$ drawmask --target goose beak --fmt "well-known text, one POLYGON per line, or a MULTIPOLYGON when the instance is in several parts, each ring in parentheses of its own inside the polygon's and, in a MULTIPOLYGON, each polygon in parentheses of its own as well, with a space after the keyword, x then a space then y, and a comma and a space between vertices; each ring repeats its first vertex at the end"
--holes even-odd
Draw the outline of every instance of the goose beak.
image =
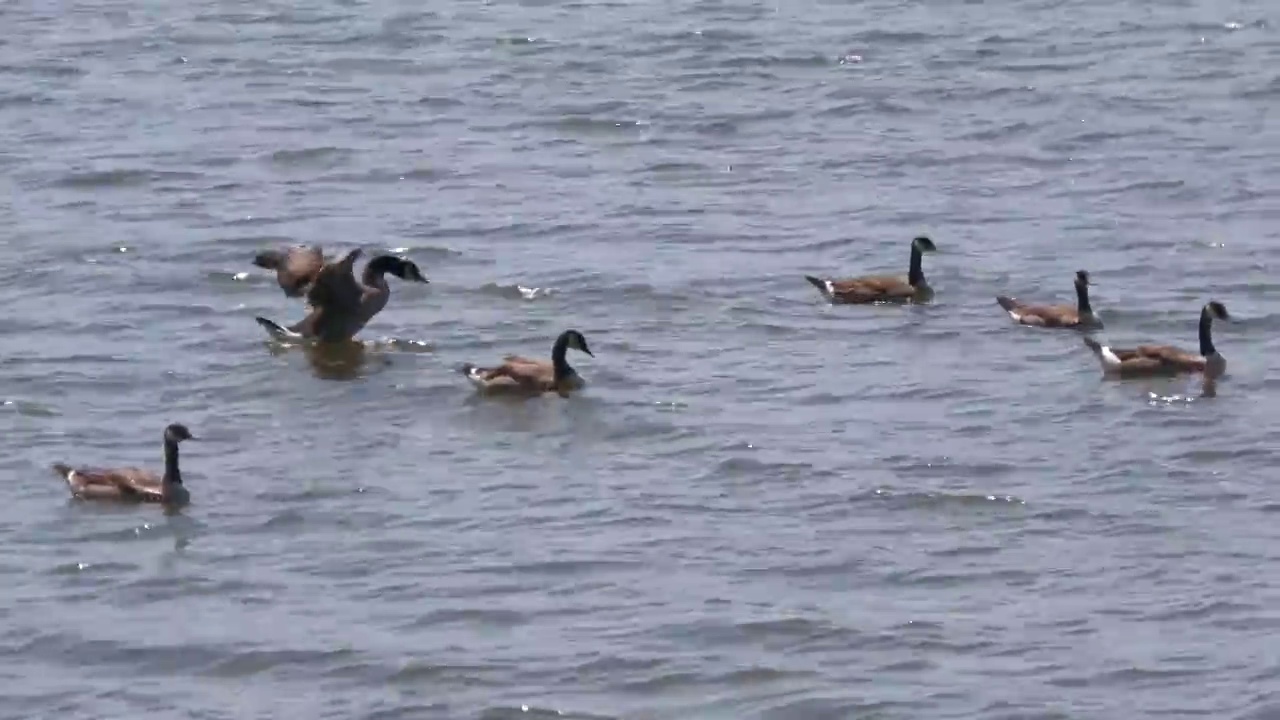
POLYGON ((581 349, 588 355, 594 358, 594 354, 589 350, 585 348, 581 349))

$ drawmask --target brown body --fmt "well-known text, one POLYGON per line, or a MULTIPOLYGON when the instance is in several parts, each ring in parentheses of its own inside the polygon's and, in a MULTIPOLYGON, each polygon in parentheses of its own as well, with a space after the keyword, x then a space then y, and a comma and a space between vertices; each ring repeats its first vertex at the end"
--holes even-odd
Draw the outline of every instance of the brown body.
POLYGON ((165 471, 163 475, 136 467, 105 468, 76 467, 63 463, 53 464, 53 470, 66 481, 70 493, 75 499, 140 503, 159 503, 170 506, 180 506, 189 503, 190 496, 183 484, 179 464, 178 443, 193 438, 186 427, 180 424, 172 424, 165 429, 164 438, 165 471))
POLYGON ((922 268, 922 254, 937 250, 930 238, 921 236, 912 240, 909 273, 905 276, 878 275, 843 279, 827 279, 806 275, 805 279, 819 290, 832 303, 861 304, 880 302, 923 302, 932 298, 933 291, 925 279, 922 268))
POLYGON ((1068 305, 1044 305, 1040 306, 1024 305, 1011 298, 1001 296, 996 299, 1002 307, 1020 324, 1031 326, 1059 328, 1072 328, 1081 326, 1080 315, 1075 307, 1068 305))
POLYGON ((857 304, 871 303, 881 301, 904 301, 925 297, 928 287, 923 288, 911 285, 905 276, 873 276, 840 280, 826 280, 806 275, 806 279, 817 287, 834 302, 857 304))
POLYGON ((1075 284, 1077 295, 1077 304, 1073 306, 1064 304, 1058 305, 1032 305, 1021 302, 1009 296, 996 296, 997 302, 1009 315, 1017 323, 1030 326, 1051 328, 1096 329, 1103 327, 1101 321, 1092 310, 1088 294, 1088 288, 1091 283, 1088 272, 1081 270, 1076 273, 1075 284))
POLYGON ((1226 360, 1216 349, 1212 341, 1211 328, 1214 319, 1231 320, 1223 303, 1212 301, 1203 307, 1199 324, 1199 339, 1200 349, 1198 353, 1167 345, 1141 345, 1130 348, 1114 348, 1106 346, 1091 338, 1084 338, 1084 343, 1097 357, 1105 374, 1121 377, 1166 376, 1201 373, 1210 380, 1225 374, 1226 360))
POLYGON ((581 388, 584 384, 580 376, 576 374, 561 378, 556 378, 554 366, 549 362, 511 355, 505 357, 503 364, 489 368, 474 368, 475 377, 479 383, 483 384, 483 389, 490 392, 513 392, 535 394, 554 392, 562 395, 581 388))
POLYGON ((303 319, 287 329, 263 318, 256 319, 270 332, 281 338, 313 339, 325 342, 342 342, 350 340, 375 316, 388 304, 391 291, 384 274, 390 272, 406 280, 427 283, 415 264, 410 261, 387 255, 375 257, 365 267, 359 280, 354 275, 354 263, 362 253, 359 248, 349 252, 338 262, 325 264, 313 278, 307 290, 308 313, 303 319))
POLYGON ((483 368, 470 365, 464 367, 463 372, 478 389, 487 393, 498 393, 532 395, 554 392, 564 397, 585 386, 585 382, 567 362, 565 357, 568 349, 573 348, 593 356, 583 336, 577 330, 567 330, 558 337, 553 347, 551 361, 540 360, 516 355, 509 355, 503 358, 503 363, 494 367, 483 368))
POLYGON ((148 470, 132 467, 110 469, 102 468, 75 468, 59 462, 53 466, 54 471, 65 479, 73 497, 90 500, 107 500, 127 502, 162 502, 162 494, 163 476, 148 470))
MULTIPOLYGON (((1128 349, 1114 348, 1106 348, 1120 363, 1111 371, 1123 377, 1138 376, 1173 375, 1191 373, 1203 373, 1208 365, 1208 360, 1205 356, 1173 346, 1163 345, 1143 345, 1128 349)), ((1096 353, 1105 351, 1099 342, 1090 338, 1085 338, 1084 343, 1096 353)))

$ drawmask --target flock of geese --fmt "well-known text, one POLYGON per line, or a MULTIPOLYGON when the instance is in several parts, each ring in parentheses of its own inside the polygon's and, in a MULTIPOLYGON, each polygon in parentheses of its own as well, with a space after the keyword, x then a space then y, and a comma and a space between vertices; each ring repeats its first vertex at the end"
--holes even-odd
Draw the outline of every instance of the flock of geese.
MULTIPOLYGON (((318 344, 349 343, 389 302, 391 291, 385 275, 390 274, 406 282, 428 283, 416 264, 404 258, 385 254, 371 258, 357 280, 354 267, 363 250, 353 249, 336 262, 327 262, 320 247, 297 246, 259 252, 253 260, 255 266, 276 272, 277 281, 287 297, 306 299, 307 314, 288 328, 260 316, 255 321, 277 340, 318 344)), ((52 466, 76 499, 127 502, 155 502, 174 509, 190 502, 179 468, 179 443, 194 438, 185 425, 171 424, 164 431, 164 474, 134 467, 110 468, 77 467, 61 463, 52 466)), ((1122 378, 1202 374, 1207 386, 1226 372, 1226 361, 1212 344, 1212 320, 1230 320, 1224 304, 1213 300, 1202 307, 1199 322, 1199 352, 1193 352, 1171 345, 1138 345, 1123 349, 1104 345, 1086 334, 1082 340, 1096 357, 1105 375, 1122 378)), ((593 356, 582 333, 569 328, 556 339, 549 360, 510 355, 490 367, 464 366, 461 373, 481 392, 532 396, 553 393, 566 397, 586 384, 565 358, 570 348, 593 356)), ((907 276, 871 276, 843 279, 804 276, 832 304, 905 303, 927 302, 934 296, 922 269, 923 254, 937 250, 928 237, 916 237, 912 242, 907 276)), ((996 301, 1015 323, 1034 327, 1072 329, 1088 333, 1104 327, 1089 301, 1090 273, 1081 269, 1075 276, 1076 305, 1037 305, 998 295, 996 301)))

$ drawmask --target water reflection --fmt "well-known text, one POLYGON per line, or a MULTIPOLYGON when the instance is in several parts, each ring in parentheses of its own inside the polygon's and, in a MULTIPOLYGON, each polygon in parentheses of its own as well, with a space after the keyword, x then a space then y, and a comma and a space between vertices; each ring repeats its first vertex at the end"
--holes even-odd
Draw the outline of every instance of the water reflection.
POLYGON ((349 381, 365 376, 364 369, 372 362, 377 366, 385 366, 390 364, 390 359, 380 353, 372 351, 373 345, 353 340, 339 342, 295 344, 274 342, 268 344, 269 350, 273 356, 281 356, 293 351, 300 351, 305 357, 313 373, 317 378, 328 380, 349 381))

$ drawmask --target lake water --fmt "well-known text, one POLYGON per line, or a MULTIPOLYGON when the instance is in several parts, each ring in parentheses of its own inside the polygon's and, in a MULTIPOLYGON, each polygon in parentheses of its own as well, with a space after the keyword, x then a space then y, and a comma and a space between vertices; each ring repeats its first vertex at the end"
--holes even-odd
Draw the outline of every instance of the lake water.
POLYGON ((1265 1, 606 1, 82 2, 0 6, 0 274, 0 428, 0 543, 0 718, 464 718, 789 719, 1272 718, 1280 711, 1280 493, 1274 484, 1280 441, 1280 312, 1280 7, 1265 1), (295 243, 406 254, 432 284, 392 282, 393 300, 361 336, 379 343, 356 362, 337 365, 268 342, 254 315, 292 323, 304 310, 249 261, 260 248, 295 243), (1107 382, 1077 334, 1013 326, 993 296, 1070 303, 1074 271, 1089 269, 1108 342, 1195 345, 1199 308, 1217 298, 1237 319, 1215 327, 1230 373, 1209 398, 1195 379, 1107 382), (192 506, 181 514, 71 503, 49 463, 161 465, 160 431, 181 420, 201 439, 182 446, 192 506), (565 328, 582 330, 596 356, 569 355, 590 389, 568 400, 479 401, 456 367, 518 353, 542 357, 565 328), (938 295, 930 306, 829 306, 802 276, 905 273, 910 239, 921 233, 938 243, 924 268, 938 295))

